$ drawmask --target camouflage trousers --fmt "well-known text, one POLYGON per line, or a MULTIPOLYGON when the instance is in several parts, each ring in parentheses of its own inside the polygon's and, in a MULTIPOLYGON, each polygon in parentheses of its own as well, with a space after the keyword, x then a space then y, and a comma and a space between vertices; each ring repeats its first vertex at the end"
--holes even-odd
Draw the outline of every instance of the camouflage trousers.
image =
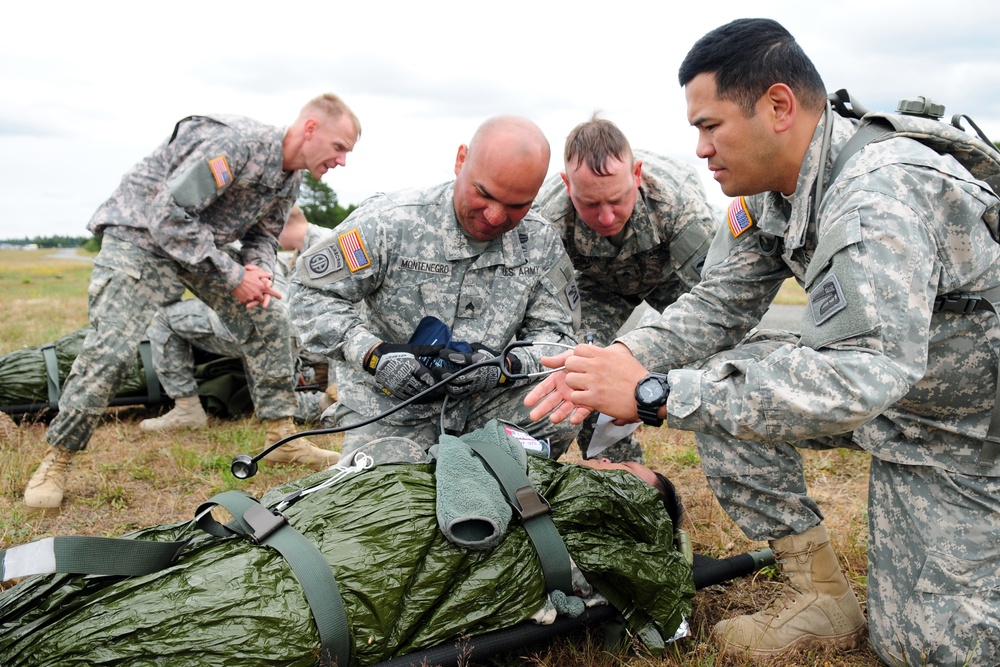
MULTIPOLYGON (((870 467, 868 509, 868 611, 871 646, 887 664, 988 666, 1000 664, 1000 478, 959 474, 939 467, 895 463, 873 455, 870 467)), ((849 434, 789 443, 765 443, 697 433, 696 441, 706 479, 723 508, 752 540, 770 540, 801 533, 821 523, 824 517, 818 505, 808 494, 799 449, 861 448, 849 434)), ((730 355, 758 358, 782 340, 769 331, 749 345, 714 356, 708 363, 716 363, 730 355)), ((877 443, 869 443, 864 449, 877 452, 877 443)), ((941 433, 944 446, 949 434, 941 433)))
MULTIPOLYGON (((266 368, 275 362, 284 363, 266 350, 265 359, 249 360, 244 345, 215 312, 201 299, 186 299, 160 308, 155 314, 146 334, 151 344, 152 362, 158 377, 166 393, 173 398, 196 395, 198 388, 195 378, 195 360, 194 347, 222 356, 242 359, 247 372, 247 382, 253 403, 259 414, 274 414, 284 410, 286 397, 274 393, 262 394, 258 389, 251 368, 266 368)), ((295 417, 298 422, 318 421, 321 414, 319 403, 321 392, 295 392, 296 404, 295 417)), ((262 338, 274 341, 285 329, 278 317, 260 323, 270 328, 280 324, 277 331, 261 331, 262 338)), ((292 386, 297 382, 298 368, 292 372, 292 386)), ((285 306, 272 303, 267 310, 285 306)), ((297 348, 297 341, 293 336, 292 345, 297 348)))
POLYGON ((903 466, 873 458, 870 476, 869 509, 869 569, 868 606, 871 645, 887 664, 992 666, 1000 664, 1000 478, 962 475, 931 467, 903 466))
POLYGON ((263 364, 249 363, 260 393, 271 397, 265 411, 258 405, 258 416, 264 419, 292 416, 296 410, 292 381, 293 369, 290 326, 285 306, 248 309, 239 303, 212 278, 187 271, 172 260, 160 257, 106 234, 95 262, 88 290, 90 323, 92 327, 64 385, 58 411, 45 434, 50 444, 72 450, 85 448, 106 407, 132 364, 151 319, 159 307, 180 300, 185 286, 214 309, 243 343, 249 358, 269 361, 263 364))
MULTIPOLYGON (((448 430, 450 435, 459 435, 470 432, 485 425, 492 418, 515 424, 536 439, 548 443, 551 450, 565 451, 576 437, 580 425, 572 425, 567 420, 555 425, 546 417, 533 423, 528 416, 530 410, 523 405, 523 399, 534 385, 526 385, 490 393, 487 400, 477 397, 459 399, 472 402, 463 430, 459 433, 448 430)), ((442 431, 438 420, 422 420, 403 423, 388 418, 345 431, 341 455, 346 456, 374 439, 396 437, 412 440, 426 449, 437 443, 442 431)), ((362 415, 338 401, 325 412, 323 418, 324 427, 345 426, 363 421, 374 415, 362 415)), ((442 409, 447 410, 447 403, 442 409)))
MULTIPOLYGON (((583 422, 576 438, 576 442, 583 459, 594 458, 606 458, 613 462, 620 462, 633 461, 641 464, 645 463, 644 454, 641 445, 633 433, 613 443, 593 457, 588 456, 587 452, 596 429, 599 413, 593 412, 583 422)), ((558 459, 568 451, 571 443, 566 443, 565 447, 560 451, 553 450, 549 456, 554 459, 558 459)))
MULTIPOLYGON (((869 567, 867 606, 872 647, 887 664, 984 666, 1000 664, 1000 478, 967 476, 928 466, 901 465, 872 457, 870 474, 868 555, 869 567)), ((808 496, 799 452, 791 444, 739 441, 697 433, 696 440, 705 475, 721 505, 751 540, 769 540, 804 532, 824 520, 816 501, 808 496)), ((799 447, 822 449, 837 447, 857 448, 848 436, 795 443, 799 447)))

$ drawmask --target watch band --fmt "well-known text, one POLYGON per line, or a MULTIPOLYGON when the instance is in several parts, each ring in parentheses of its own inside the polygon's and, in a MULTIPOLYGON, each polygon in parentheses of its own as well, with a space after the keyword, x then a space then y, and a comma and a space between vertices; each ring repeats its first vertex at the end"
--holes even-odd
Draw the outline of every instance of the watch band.
POLYGON ((650 373, 636 384, 635 396, 638 416, 645 424, 658 427, 662 425, 664 420, 658 416, 660 408, 666 404, 669 394, 669 384, 666 375, 658 373, 650 373), (659 390, 658 395, 651 400, 644 397, 644 392, 640 391, 643 386, 655 382, 659 390))

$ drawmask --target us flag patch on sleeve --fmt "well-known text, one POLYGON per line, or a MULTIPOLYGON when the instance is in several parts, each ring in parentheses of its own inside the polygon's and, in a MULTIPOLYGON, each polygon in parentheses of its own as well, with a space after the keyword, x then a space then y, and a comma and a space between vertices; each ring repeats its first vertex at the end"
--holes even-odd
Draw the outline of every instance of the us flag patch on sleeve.
POLYGON ((233 181, 232 176, 225 156, 220 156, 209 161, 209 166, 215 179, 218 188, 221 189, 233 181))
POLYGON ((339 236, 338 240, 347 264, 352 273, 370 266, 370 259, 367 253, 362 239, 358 230, 354 230, 339 236))
POLYGON ((729 206, 727 218, 732 233, 734 237, 738 237, 753 225, 753 221, 747 209, 746 205, 745 198, 741 196, 733 200, 729 206))

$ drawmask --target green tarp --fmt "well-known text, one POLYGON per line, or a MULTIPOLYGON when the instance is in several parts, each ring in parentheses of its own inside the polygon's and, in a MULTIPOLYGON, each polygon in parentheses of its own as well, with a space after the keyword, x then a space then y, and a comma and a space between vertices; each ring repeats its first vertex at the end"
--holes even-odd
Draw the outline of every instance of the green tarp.
MULTIPOLYGON (((33 576, 0 595, 0 666, 15 667, 120 665, 247 666, 316 664, 319 638, 301 586, 278 552, 237 539, 220 539, 201 534, 193 540, 177 563, 164 571, 129 579, 61 575, 33 576)), ((320 549, 336 576, 348 617, 353 665, 368 665, 428 647, 514 625, 528 618, 546 598, 539 561, 522 527, 514 520, 503 540, 490 552, 465 551, 448 542, 437 528, 435 510, 434 464, 391 464, 348 476, 327 489, 308 495, 284 512, 292 525, 320 549)), ((670 638, 690 610, 694 587, 690 567, 673 545, 673 526, 655 491, 627 472, 595 470, 529 456, 529 473, 534 487, 551 502, 553 519, 573 559, 593 586, 621 610, 634 630, 670 638)), ((138 539, 175 540, 185 526, 178 524, 138 531, 138 539)), ((269 492, 261 501, 270 506, 294 489, 334 473, 324 472, 269 492)))
MULTIPOLYGON (((12 413, 41 412, 49 409, 49 391, 47 379, 47 367, 41 345, 0 355, 0 411, 12 413)), ((253 413, 253 407, 242 360, 232 357, 220 357, 196 350, 197 365, 194 374, 202 402, 208 412, 223 418, 253 413)), ((167 398, 158 387, 153 401, 147 391, 147 371, 138 353, 134 365, 128 372, 116 395, 118 405, 129 404, 156 403, 167 398)), ((52 344, 56 359, 58 387, 62 387, 90 329, 83 328, 65 335, 52 344)))

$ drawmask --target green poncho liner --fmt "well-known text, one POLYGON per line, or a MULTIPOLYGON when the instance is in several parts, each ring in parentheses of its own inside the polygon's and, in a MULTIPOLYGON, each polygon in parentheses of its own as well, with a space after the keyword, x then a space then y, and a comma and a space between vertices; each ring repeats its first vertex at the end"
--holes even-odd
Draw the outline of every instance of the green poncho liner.
MULTIPOLYGON (((41 345, 0 355, 0 411, 41 411, 49 406, 48 370, 41 345)), ((203 404, 210 413, 222 417, 228 417, 252 413, 253 407, 242 360, 232 357, 221 357, 199 351, 197 357, 203 360, 194 368, 194 375, 203 404)), ((154 371, 144 365, 141 354, 137 354, 133 365, 126 373, 115 395, 119 399, 135 399, 124 404, 152 403, 163 399, 163 394, 158 384, 154 387, 155 401, 149 396, 147 376, 154 371)), ((86 327, 64 335, 52 343, 57 371, 55 378, 61 390, 91 328, 86 327)))
MULTIPOLYGON (((238 539, 219 539, 200 533, 187 547, 175 565, 154 574, 131 578, 61 575, 32 576, 0 595, 0 663, 3 667, 58 665, 304 666, 317 664, 319 637, 301 585, 279 552, 238 539)), ((466 551, 445 540, 436 523, 434 464, 386 464, 347 476, 329 487, 306 496, 284 511, 290 523, 320 549, 333 571, 343 597, 351 635, 351 665, 367 665, 443 643, 514 625, 538 610, 547 598, 541 568, 524 530, 515 518, 503 539, 490 551, 466 551)), ((694 587, 690 566, 673 545, 674 530, 656 491, 628 472, 596 470, 529 456, 529 475, 534 486, 552 505, 551 515, 571 555, 590 583, 624 614, 631 628, 670 638, 690 611, 694 587)), ((270 491, 261 501, 269 507, 290 492, 340 472, 334 469, 270 491)), ((136 532, 134 538, 174 541, 188 524, 172 524, 136 532)))

